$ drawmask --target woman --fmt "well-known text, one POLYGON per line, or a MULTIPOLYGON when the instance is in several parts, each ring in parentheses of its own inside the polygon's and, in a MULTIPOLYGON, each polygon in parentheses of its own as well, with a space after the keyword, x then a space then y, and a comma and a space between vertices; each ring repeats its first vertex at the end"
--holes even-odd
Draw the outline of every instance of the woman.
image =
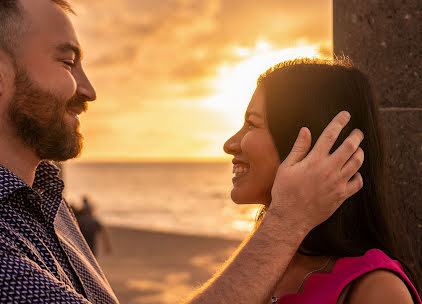
POLYGON ((328 122, 340 111, 347 110, 353 117, 332 149, 333 152, 350 132, 363 132, 365 138, 355 156, 362 157, 365 150, 365 161, 360 171, 364 181, 364 188, 346 201, 329 219, 311 231, 306 237, 273 291, 273 296, 267 303, 373 303, 377 298, 377 293, 387 291, 392 293, 392 303, 421 303, 415 287, 417 283, 415 274, 409 269, 406 257, 412 257, 409 243, 404 236, 403 224, 398 216, 398 210, 393 201, 386 201, 385 159, 383 143, 377 108, 367 78, 347 60, 335 60, 304 59, 284 62, 270 69, 259 78, 257 88, 248 107, 243 128, 224 144, 225 152, 234 156, 232 200, 239 204, 262 203, 264 207, 259 214, 257 226, 265 213, 265 208, 271 203, 271 191, 278 167, 288 154, 301 127, 306 126, 311 130, 314 144, 328 122))

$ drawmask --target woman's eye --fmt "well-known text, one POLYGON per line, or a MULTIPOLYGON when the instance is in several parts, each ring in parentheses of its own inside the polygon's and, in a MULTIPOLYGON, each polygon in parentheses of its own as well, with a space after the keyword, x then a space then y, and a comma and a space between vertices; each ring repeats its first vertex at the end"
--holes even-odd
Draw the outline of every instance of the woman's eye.
POLYGON ((252 122, 248 121, 246 123, 248 129, 250 130, 254 128, 255 128, 255 126, 252 122))

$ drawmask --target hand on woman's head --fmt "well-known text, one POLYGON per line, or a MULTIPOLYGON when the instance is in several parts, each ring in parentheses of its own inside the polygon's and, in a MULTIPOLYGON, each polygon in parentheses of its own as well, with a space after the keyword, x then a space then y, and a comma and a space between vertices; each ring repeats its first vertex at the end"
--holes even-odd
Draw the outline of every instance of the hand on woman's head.
POLYGON ((268 212, 279 215, 285 220, 291 221, 306 230, 310 230, 328 219, 347 198, 353 195, 363 187, 363 181, 361 175, 357 172, 363 163, 363 151, 359 147, 363 137, 363 133, 355 129, 333 154, 329 153, 340 133, 350 120, 350 114, 346 112, 341 112, 334 118, 321 135, 313 149, 309 152, 311 145, 311 134, 307 128, 302 128, 296 141, 290 153, 280 166, 277 173, 272 190, 272 201, 268 212))

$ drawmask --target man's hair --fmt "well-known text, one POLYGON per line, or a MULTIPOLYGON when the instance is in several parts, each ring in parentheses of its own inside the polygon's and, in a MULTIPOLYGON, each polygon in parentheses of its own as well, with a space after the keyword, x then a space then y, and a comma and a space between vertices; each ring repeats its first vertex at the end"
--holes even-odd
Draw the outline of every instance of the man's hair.
MULTIPOLYGON (((23 8, 19 0, 0 0, 0 48, 7 52, 10 56, 14 57, 14 52, 18 44, 18 40, 24 33, 27 27, 24 16, 23 8)), ((66 12, 74 14, 72 7, 67 0, 50 0, 62 8, 66 12)))

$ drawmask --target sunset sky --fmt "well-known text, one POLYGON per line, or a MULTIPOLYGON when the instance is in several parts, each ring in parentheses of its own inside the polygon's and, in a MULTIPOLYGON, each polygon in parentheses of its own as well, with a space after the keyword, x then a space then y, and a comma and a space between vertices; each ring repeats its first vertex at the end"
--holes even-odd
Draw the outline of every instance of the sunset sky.
POLYGON ((85 53, 84 65, 89 78, 96 88, 98 97, 97 101, 91 104, 88 112, 82 116, 82 131, 85 137, 85 148, 80 161, 191 160, 219 159, 225 156, 221 148, 225 140, 241 126, 245 109, 255 87, 257 77, 269 67, 281 61, 297 57, 330 56, 332 47, 331 0, 259 0, 77 0, 75 6, 78 16, 72 17, 85 53))

